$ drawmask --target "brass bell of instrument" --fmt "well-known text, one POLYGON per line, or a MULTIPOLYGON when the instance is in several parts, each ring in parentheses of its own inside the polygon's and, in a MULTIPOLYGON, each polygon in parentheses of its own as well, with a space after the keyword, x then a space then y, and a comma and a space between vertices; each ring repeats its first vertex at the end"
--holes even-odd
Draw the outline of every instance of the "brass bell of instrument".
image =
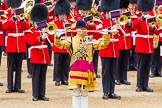
POLYGON ((48 23, 48 25, 46 29, 48 34, 50 35, 54 35, 56 30, 58 29, 56 24, 54 23, 48 23))
POLYGON ((118 23, 121 25, 126 25, 128 22, 128 17, 125 15, 121 15, 118 19, 118 23))

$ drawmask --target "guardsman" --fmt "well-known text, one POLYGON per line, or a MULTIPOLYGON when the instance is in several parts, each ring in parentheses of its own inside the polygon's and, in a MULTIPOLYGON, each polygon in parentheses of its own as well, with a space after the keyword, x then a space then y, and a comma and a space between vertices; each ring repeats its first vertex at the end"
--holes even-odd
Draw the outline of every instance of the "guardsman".
MULTIPOLYGON (((123 84, 128 85, 132 84, 128 81, 127 80, 127 71, 128 61, 130 53, 130 49, 132 48, 132 40, 131 33, 132 23, 130 18, 129 20, 125 18, 124 21, 120 22, 119 23, 120 25, 119 32, 120 30, 119 35, 120 35, 119 38, 119 56, 120 54, 118 61, 118 70, 116 76, 116 84, 118 85, 123 84)), ((127 9, 129 4, 129 0, 120 0, 120 4, 121 16, 121 18, 123 14, 127 12, 128 14, 127 9)), ((130 17, 130 15, 125 15, 126 18, 130 17)), ((119 19, 120 21, 120 18, 119 19)))
MULTIPOLYGON (((68 85, 68 78, 70 63, 70 56, 67 51, 67 49, 63 49, 57 48, 54 44, 52 49, 54 52, 54 63, 53 80, 55 81, 55 85, 58 86, 60 86, 60 84, 64 85, 68 85)), ((58 18, 54 21, 55 25, 56 23, 57 29, 66 29, 65 26, 67 24, 68 24, 67 16, 70 14, 70 2, 67 0, 59 0, 56 4, 54 10, 55 16, 58 18)), ((61 39, 64 40, 67 36, 68 35, 70 34, 68 33, 66 33, 64 37, 63 35, 61 39)))
POLYGON ((137 83, 137 87, 136 92, 146 91, 147 92, 153 92, 153 89, 152 89, 148 86, 149 78, 150 65, 151 61, 151 56, 153 52, 153 35, 156 29, 154 25, 153 27, 149 22, 149 20, 151 16, 149 15, 149 11, 152 11, 154 6, 154 0, 147 0, 149 1, 143 0, 138 0, 137 5, 138 3, 138 10, 141 11, 142 15, 143 16, 139 17, 137 21, 133 24, 137 32, 136 37, 136 41, 135 52, 136 52, 138 56, 138 60, 137 83))
POLYGON ((41 100, 45 101, 49 101, 49 97, 48 99, 45 95, 46 91, 46 79, 47 67, 50 61, 50 59, 48 51, 47 42, 47 38, 49 38, 47 32, 45 28, 47 27, 47 23, 48 11, 47 7, 43 4, 36 4, 32 9, 30 14, 31 16, 31 20, 34 21, 35 27, 34 27, 30 29, 25 32, 25 38, 26 42, 30 45, 29 52, 30 63, 32 64, 32 93, 33 97, 32 100, 35 101, 41 100), (40 10, 43 13, 39 14, 40 10))
MULTIPOLYGON (((55 21, 54 9, 54 5, 55 5, 53 0, 47 0, 43 3, 47 6, 48 10, 48 13, 49 11, 48 16, 48 21, 47 19, 48 24, 53 23, 54 19, 55 21)), ((49 62, 48 66, 53 66, 52 62, 51 64, 52 52, 52 46, 53 46, 52 42, 48 41, 47 43, 50 56, 50 64, 49 62)))
POLYGON ((152 56, 151 68, 151 72, 150 76, 151 78, 154 77, 162 77, 161 71, 161 67, 160 52, 160 47, 162 44, 162 33, 160 32, 162 32, 161 28, 162 30, 161 25, 162 27, 160 20, 162 20, 158 17, 161 13, 162 15, 161 9, 162 9, 161 5, 162 7, 162 0, 156 0, 156 4, 154 10, 155 8, 154 12, 157 14, 155 14, 157 17, 158 31, 160 33, 158 33, 160 40, 159 38, 159 43, 157 48, 154 49, 154 52, 152 56))
POLYGON ((6 93, 10 93, 14 91, 15 92, 24 93, 25 91, 21 89, 21 74, 22 62, 24 54, 26 51, 26 49, 24 37, 24 31, 28 29, 29 29, 29 25, 26 20, 22 17, 20 17, 20 12, 24 12, 20 10, 22 9, 17 9, 21 4, 22 0, 7 0, 7 4, 8 8, 10 8, 11 13, 8 13, 7 15, 7 19, 5 19, 2 23, 2 28, 7 31, 6 32, 7 34, 6 33, 7 38, 6 42, 7 61, 7 88, 6 93), (16 70, 15 75, 15 84, 13 84, 13 74, 14 76, 13 70, 14 72, 14 66, 16 70))
MULTIPOLYGON (((128 66, 128 70, 131 71, 131 70, 136 71, 137 69, 137 59, 135 51, 135 42, 136 32, 134 29, 131 34, 132 38, 132 49, 130 51, 129 61, 128 66)), ((136 21, 138 19, 137 15, 139 12, 137 10, 137 0, 130 0, 130 3, 128 9, 131 13, 132 24, 133 23, 135 19, 136 21)))
MULTIPOLYGON (((4 2, 2 1, 0 1, 0 9, 1 13, 0 18, 0 66, 1 64, 1 60, 2 54, 4 43, 4 36, 2 26, 3 16, 5 16, 4 10, 5 12, 4 7, 4 2)), ((0 82, 0 86, 3 86, 3 83, 0 82)))
MULTIPOLYGON (((101 57, 102 69, 102 82, 103 92, 104 94, 102 98, 106 100, 110 98, 115 99, 120 99, 121 97, 114 93, 115 89, 115 75, 117 71, 117 60, 119 56, 119 50, 118 41, 119 43, 118 34, 115 32, 110 34, 110 43, 107 48, 100 50, 99 55, 101 57)), ((103 28, 112 30, 111 29, 116 31, 115 22, 116 18, 112 19, 111 18, 109 14, 110 11, 114 10, 119 9, 119 1, 117 0, 111 1, 113 0, 102 0, 101 3, 101 10, 102 12, 106 12, 106 18, 103 18, 102 20, 103 24, 103 28)), ((119 16, 120 16, 120 11, 118 12, 119 16)), ((116 16, 116 13, 115 14, 116 16)))

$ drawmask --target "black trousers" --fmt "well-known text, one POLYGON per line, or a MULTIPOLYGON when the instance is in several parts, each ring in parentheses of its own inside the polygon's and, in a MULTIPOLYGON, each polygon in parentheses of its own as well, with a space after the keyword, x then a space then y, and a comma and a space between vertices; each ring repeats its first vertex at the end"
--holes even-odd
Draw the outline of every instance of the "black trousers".
POLYGON ((8 67, 7 75, 8 73, 7 80, 7 85, 8 89, 13 89, 13 77, 14 69, 15 67, 15 72, 16 70, 15 75, 15 82, 14 89, 21 89, 21 73, 22 63, 24 55, 24 53, 7 53, 7 69, 8 67))
POLYGON ((136 67, 137 67, 137 58, 135 50, 135 46, 133 46, 131 50, 131 53, 129 57, 129 68, 136 67))
POLYGON ((52 47, 50 43, 48 42, 47 41, 48 50, 50 58, 50 62, 51 64, 52 52, 52 47))
POLYGON ((160 53, 160 45, 162 45, 162 43, 159 43, 158 47, 155 49, 154 48, 154 53, 152 55, 151 68, 151 73, 157 75, 157 74, 161 74, 161 66, 160 53))
POLYGON ((3 46, 0 46, 0 65, 1 67, 1 62, 2 56, 3 46))
POLYGON ((46 76, 47 68, 47 64, 32 64, 32 85, 33 97, 41 97, 45 96, 46 84, 46 76))
POLYGON ((93 61, 95 73, 97 76, 98 72, 98 59, 99 51, 97 50, 96 49, 93 55, 93 61))
POLYGON ((26 43, 26 50, 27 48, 26 55, 27 66, 27 70, 29 74, 32 74, 31 63, 30 62, 30 58, 28 58, 29 56, 28 48, 30 47, 29 44, 26 43))
POLYGON ((148 87, 149 75, 150 68, 151 58, 151 54, 144 54, 138 53, 138 64, 137 79, 137 87, 139 88, 148 87))
POLYGON ((120 55, 118 59, 118 69, 116 75, 116 80, 127 80, 127 70, 128 62, 129 54, 130 54, 129 50, 120 50, 119 52, 120 54, 118 55, 120 55))
POLYGON ((117 70, 117 58, 107 58, 101 57, 102 69, 102 82, 103 92, 106 93, 114 93, 115 85, 115 74, 117 70))
POLYGON ((68 81, 68 79, 70 68, 70 55, 67 53, 54 53, 54 71, 53 76, 54 74, 53 81, 68 81))

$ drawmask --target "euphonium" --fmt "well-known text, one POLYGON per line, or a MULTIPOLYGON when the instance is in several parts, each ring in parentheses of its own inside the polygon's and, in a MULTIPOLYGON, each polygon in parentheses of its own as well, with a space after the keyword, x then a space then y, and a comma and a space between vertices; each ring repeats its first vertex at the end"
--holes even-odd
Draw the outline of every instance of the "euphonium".
POLYGON ((121 15, 118 19, 118 23, 121 25, 126 25, 128 22, 128 17, 125 15, 121 15))

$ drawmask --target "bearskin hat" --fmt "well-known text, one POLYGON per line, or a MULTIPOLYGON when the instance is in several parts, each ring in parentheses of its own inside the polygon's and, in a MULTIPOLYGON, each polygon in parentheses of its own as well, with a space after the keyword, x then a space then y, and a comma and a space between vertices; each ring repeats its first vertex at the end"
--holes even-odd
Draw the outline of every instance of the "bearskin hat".
POLYGON ((120 8, 128 8, 129 2, 129 0, 120 0, 120 8))
POLYGON ((70 2, 67 0, 58 0, 58 1, 55 6, 54 11, 55 15, 57 16, 61 14, 64 14, 69 15, 70 13, 70 2))
POLYGON ((101 0, 101 11, 104 12, 110 12, 108 11, 119 9, 120 5, 120 4, 119 0, 101 0))
POLYGON ((92 0, 76 0, 76 5, 78 10, 90 10, 92 5, 92 0))
POLYGON ((48 14, 48 8, 43 4, 36 4, 32 9, 30 13, 31 19, 31 20, 35 22, 39 22, 42 21, 47 20, 48 14))
POLYGON ((154 5, 155 1, 156 0, 139 0, 137 1, 138 7, 139 12, 140 11, 147 12, 153 10, 154 5))
POLYGON ((6 0, 7 5, 6 3, 7 7, 18 8, 20 5, 21 7, 22 0, 6 0))
POLYGON ((69 0, 69 2, 76 2, 76 0, 69 0))
POLYGON ((130 0, 130 3, 135 4, 137 3, 137 0, 130 0))

